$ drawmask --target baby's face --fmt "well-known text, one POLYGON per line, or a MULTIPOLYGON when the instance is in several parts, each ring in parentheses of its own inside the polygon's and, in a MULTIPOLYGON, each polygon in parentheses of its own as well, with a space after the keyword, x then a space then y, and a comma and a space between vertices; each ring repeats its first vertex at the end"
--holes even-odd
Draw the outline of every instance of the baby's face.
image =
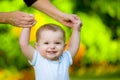
POLYGON ((52 60, 57 61, 63 52, 65 46, 63 34, 62 32, 58 31, 45 30, 40 33, 40 37, 37 44, 38 44, 37 47, 37 48, 42 56, 45 58, 52 60))

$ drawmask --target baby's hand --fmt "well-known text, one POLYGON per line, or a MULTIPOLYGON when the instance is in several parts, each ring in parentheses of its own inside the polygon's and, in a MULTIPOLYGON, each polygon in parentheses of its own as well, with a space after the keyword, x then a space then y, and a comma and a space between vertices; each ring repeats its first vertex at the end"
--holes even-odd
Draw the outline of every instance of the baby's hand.
POLYGON ((77 23, 74 23, 73 29, 76 30, 80 31, 82 26, 82 23, 80 19, 79 19, 75 22, 77 23))

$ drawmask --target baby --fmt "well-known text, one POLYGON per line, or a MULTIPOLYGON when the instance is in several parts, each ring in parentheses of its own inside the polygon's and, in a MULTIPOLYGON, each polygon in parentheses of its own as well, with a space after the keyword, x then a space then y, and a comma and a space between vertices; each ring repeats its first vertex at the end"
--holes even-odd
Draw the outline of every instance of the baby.
POLYGON ((65 35, 64 31, 60 28, 60 26, 53 24, 46 24, 42 26, 37 30, 36 35, 36 39, 35 48, 30 45, 29 42, 30 32, 31 28, 23 28, 23 30, 22 30, 19 43, 23 53, 27 58, 30 62, 30 64, 34 67, 35 73, 35 79, 38 80, 69 80, 69 75, 68 71, 69 67, 72 63, 72 58, 74 57, 78 50, 80 43, 80 33, 81 23, 79 19, 77 21, 72 28, 73 29, 70 41, 68 45, 69 45, 68 49, 64 51, 65 45, 65 35))

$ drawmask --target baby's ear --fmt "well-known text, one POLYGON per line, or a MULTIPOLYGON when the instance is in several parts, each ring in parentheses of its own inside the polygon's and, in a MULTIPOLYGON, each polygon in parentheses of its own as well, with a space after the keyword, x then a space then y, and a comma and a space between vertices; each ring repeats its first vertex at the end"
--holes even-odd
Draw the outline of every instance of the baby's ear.
POLYGON ((67 50, 68 48, 68 46, 65 42, 64 47, 64 49, 67 50))
POLYGON ((36 42, 35 43, 35 48, 37 49, 39 44, 36 42))
POLYGON ((65 47, 68 45, 65 43, 64 46, 65 47))

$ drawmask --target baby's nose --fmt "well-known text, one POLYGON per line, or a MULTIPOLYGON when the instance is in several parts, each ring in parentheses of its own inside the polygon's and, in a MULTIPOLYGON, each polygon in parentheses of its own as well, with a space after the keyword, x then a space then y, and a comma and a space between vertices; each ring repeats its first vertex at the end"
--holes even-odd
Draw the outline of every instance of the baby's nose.
POLYGON ((51 43, 50 48, 54 49, 56 47, 54 46, 56 45, 52 44, 51 43))

